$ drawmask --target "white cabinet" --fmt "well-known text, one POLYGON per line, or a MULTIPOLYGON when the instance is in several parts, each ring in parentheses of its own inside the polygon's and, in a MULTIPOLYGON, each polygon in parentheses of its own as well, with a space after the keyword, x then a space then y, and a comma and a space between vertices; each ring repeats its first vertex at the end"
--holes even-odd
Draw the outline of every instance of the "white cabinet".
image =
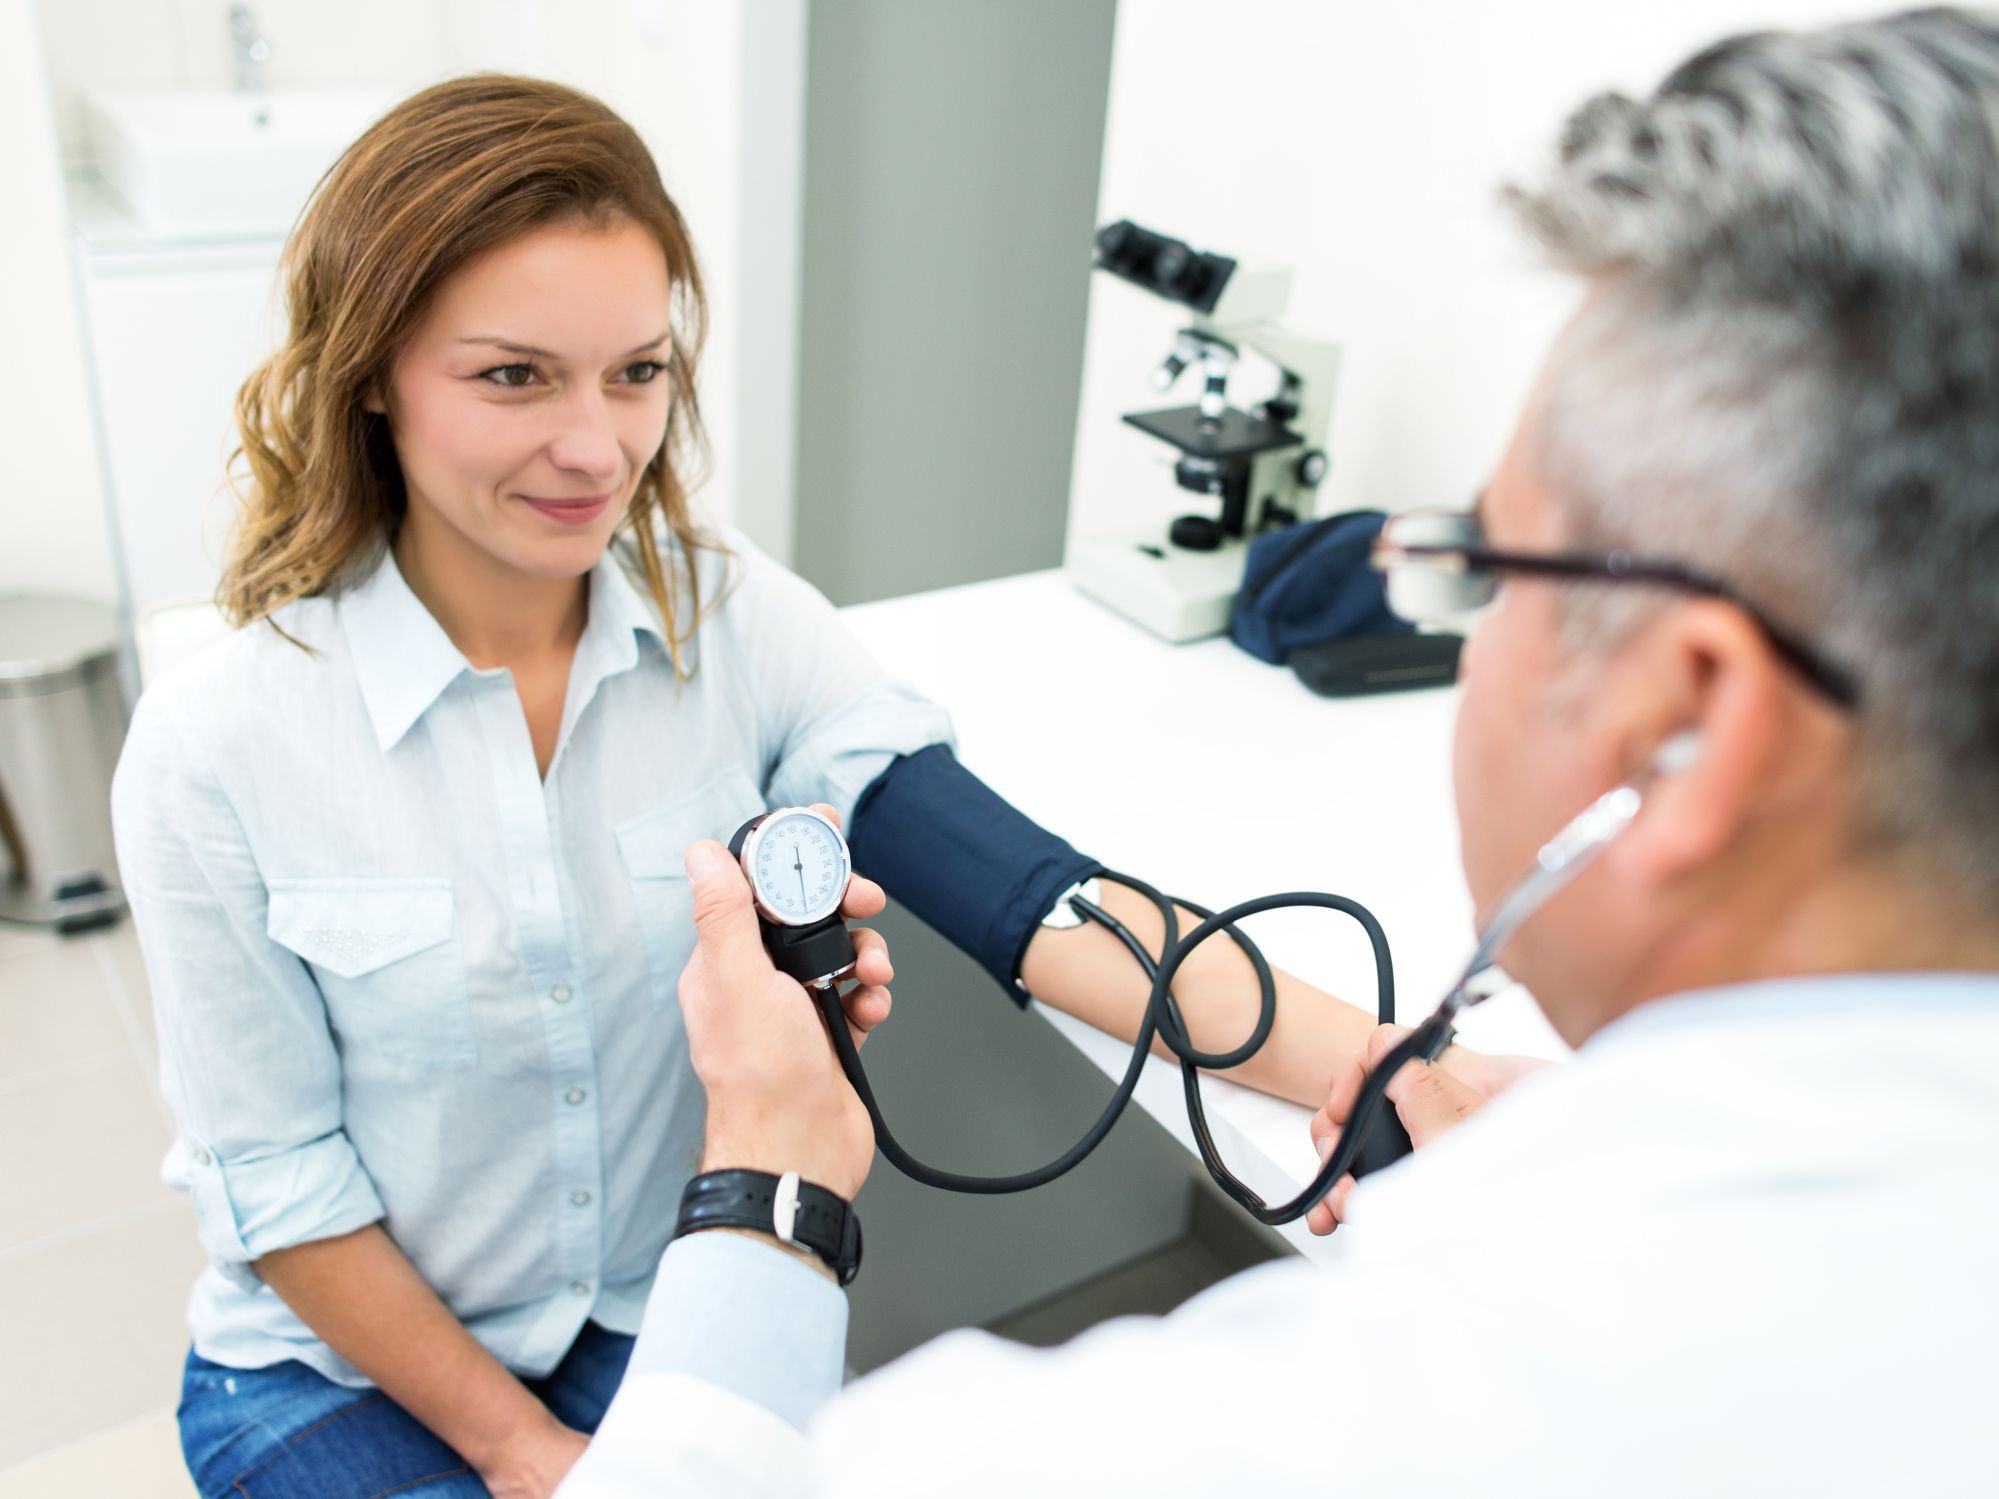
POLYGON ((129 605, 135 612, 164 598, 213 593, 235 504, 225 484, 225 461, 234 444, 234 402, 241 383, 275 345, 277 239, 148 243, 128 238, 109 242, 80 235, 75 244, 94 381, 101 417, 114 539, 129 605))

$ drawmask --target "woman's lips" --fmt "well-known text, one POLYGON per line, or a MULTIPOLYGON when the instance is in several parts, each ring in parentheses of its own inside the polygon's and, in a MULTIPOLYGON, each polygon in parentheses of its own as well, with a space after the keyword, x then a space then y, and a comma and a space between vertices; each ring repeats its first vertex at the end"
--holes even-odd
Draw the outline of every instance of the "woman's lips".
POLYGON ((610 493, 581 499, 548 499, 521 495, 523 502, 550 519, 564 525, 584 525, 598 518, 612 500, 610 493))

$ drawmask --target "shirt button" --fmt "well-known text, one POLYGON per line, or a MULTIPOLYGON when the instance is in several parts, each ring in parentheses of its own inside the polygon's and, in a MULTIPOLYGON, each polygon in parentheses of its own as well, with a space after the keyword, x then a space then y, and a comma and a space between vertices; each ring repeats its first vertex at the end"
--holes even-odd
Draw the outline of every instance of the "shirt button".
POLYGON ((578 1189, 571 1193, 571 1200, 573 1204, 579 1207, 588 1205, 592 1199, 588 1190, 578 1189))
POLYGON ((212 1156, 206 1148, 196 1150, 195 1157, 197 1163, 205 1167, 212 1163, 212 1156))
POLYGON ((573 992, 567 984, 556 984, 550 991, 550 999, 559 1004, 570 1002, 573 992))
POLYGON ((582 1281, 572 1282, 570 1289, 575 1296, 584 1296, 590 1293, 590 1287, 588 1283, 582 1281))
POLYGON ((578 1087, 572 1087, 564 1095, 566 1102, 572 1105, 580 1105, 587 1096, 586 1091, 578 1087))

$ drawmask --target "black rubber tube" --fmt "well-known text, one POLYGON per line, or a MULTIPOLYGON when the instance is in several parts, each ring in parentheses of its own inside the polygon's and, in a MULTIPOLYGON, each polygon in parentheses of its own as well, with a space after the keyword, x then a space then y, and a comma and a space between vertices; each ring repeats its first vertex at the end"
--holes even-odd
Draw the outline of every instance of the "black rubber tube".
MULTIPOLYGON (((899 1171, 920 1183, 959 1193, 990 1195, 1028 1190, 1059 1178, 1087 1157, 1115 1125, 1132 1096, 1155 1036, 1180 1060, 1191 1132, 1202 1160, 1219 1186, 1261 1222, 1277 1226, 1303 1216, 1362 1158, 1393 1075, 1411 1058, 1434 1059, 1450 1036, 1448 1023, 1433 1017, 1402 1041, 1366 1079, 1334 1148, 1308 1186, 1292 1200, 1273 1207, 1229 1171, 1213 1141, 1200 1092, 1199 1070, 1227 1070, 1249 1060, 1267 1040, 1275 1020, 1275 979, 1260 950, 1237 927, 1248 916, 1285 908, 1325 908, 1353 917, 1368 937, 1376 964, 1379 1020, 1390 1024, 1395 1017, 1392 959, 1381 925, 1365 907, 1345 897, 1322 892, 1293 892, 1246 901, 1217 914, 1178 901, 1203 919, 1184 941, 1179 938, 1175 902, 1141 880, 1107 871, 1100 876, 1133 889, 1156 904, 1166 924, 1162 960, 1156 964, 1128 928, 1100 908, 1078 897, 1071 902, 1081 915, 1115 934, 1153 982, 1128 1064, 1103 1111, 1075 1145, 1041 1167, 1007 1176, 980 1176, 943 1170, 917 1159, 894 1137, 870 1084, 833 986, 813 990, 842 1070, 870 1116, 878 1150, 899 1171), (1219 932, 1228 935, 1250 960, 1259 980, 1258 1018, 1248 1039, 1228 1051, 1206 1052, 1195 1047, 1170 987, 1182 963, 1199 944, 1219 932)), ((1383 1138, 1378 1165, 1407 1152, 1407 1136, 1383 1138)), ((1391 1110, 1384 1122, 1401 1132, 1391 1110)))

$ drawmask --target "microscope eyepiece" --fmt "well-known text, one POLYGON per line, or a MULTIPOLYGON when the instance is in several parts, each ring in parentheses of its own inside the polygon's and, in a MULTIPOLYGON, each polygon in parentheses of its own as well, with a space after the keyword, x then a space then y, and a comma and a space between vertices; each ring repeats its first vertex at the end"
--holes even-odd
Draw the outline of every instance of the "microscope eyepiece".
POLYGON ((1121 220, 1100 229, 1096 236, 1096 266, 1158 295, 1202 313, 1213 311, 1237 263, 1228 257, 1194 250, 1184 242, 1121 220))

